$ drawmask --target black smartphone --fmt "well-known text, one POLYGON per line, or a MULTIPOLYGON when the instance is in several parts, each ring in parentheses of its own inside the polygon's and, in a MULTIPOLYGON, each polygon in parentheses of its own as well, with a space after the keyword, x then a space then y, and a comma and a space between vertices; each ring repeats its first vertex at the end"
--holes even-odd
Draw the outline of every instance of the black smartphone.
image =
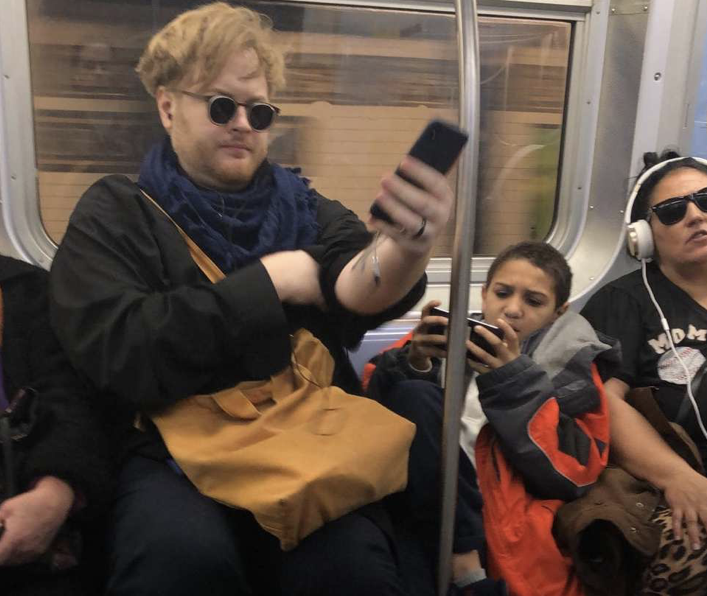
MULTIPOLYGON (((410 150, 408 154, 433 168, 442 174, 446 174, 451 168, 457 159, 468 139, 468 134, 453 124, 440 120, 433 120, 427 125, 410 150)), ((370 208, 371 215, 390 224, 395 223, 388 213, 381 208, 374 202, 370 208)), ((395 173, 412 184, 420 186, 406 177, 398 168, 395 173)))
MULTIPOLYGON (((474 327, 481 326, 495 334, 499 339, 503 339, 504 335, 502 330, 496 326, 480 320, 471 317, 467 317, 467 322, 469 329, 469 339, 475 344, 490 354, 495 356, 495 350, 487 340, 481 335, 474 331, 474 327)), ((442 325, 432 325, 427 328, 427 333, 432 334, 445 335, 445 331, 446 327, 442 325)), ((449 312, 440 308, 431 308, 430 315, 449 318, 449 312)), ((468 357, 476 361, 480 360, 467 350, 468 357)))

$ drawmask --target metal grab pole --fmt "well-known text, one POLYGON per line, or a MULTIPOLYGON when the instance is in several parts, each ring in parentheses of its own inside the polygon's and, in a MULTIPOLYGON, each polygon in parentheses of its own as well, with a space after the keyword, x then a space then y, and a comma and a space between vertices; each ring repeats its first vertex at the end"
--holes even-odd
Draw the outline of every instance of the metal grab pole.
POLYGON ((466 391, 464 380, 467 327, 466 322, 468 311, 471 262, 474 238, 477 183, 480 99, 479 94, 479 52, 477 6, 476 0, 455 0, 459 59, 460 111, 460 126, 470 132, 470 138, 458 168, 456 207, 456 220, 452 264, 450 296, 449 349, 446 369, 443 426, 441 449, 441 522, 438 573, 438 596, 446 596, 450 580, 453 536, 457 494, 460 423, 464 396, 466 391))

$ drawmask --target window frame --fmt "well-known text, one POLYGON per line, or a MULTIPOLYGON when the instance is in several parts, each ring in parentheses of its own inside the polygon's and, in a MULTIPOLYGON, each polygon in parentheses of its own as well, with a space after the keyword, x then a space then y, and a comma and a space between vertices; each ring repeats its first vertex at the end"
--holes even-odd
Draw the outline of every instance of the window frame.
POLYGON ((0 89, 0 105, 3 110, 0 143, 0 197, 2 201, 2 229, 18 255, 46 268, 50 266, 56 247, 47 234, 42 223, 38 194, 34 137, 33 98, 31 89, 29 43, 26 6, 23 0, 10 0, 6 2, 4 17, 0 22, 0 70, 2 74, 0 89))
MULTIPOLYGON (((598 110, 609 0, 481 0, 479 4, 479 16, 491 16, 556 20, 572 23, 572 43, 570 51, 570 75, 565 113, 555 220, 547 240, 565 254, 569 254, 579 239, 586 215, 591 177, 591 163, 598 110)), ((4 17, 0 22, 0 105, 3 109, 0 124, 0 206, 3 218, 0 224, 0 243, 5 238, 16 254, 48 269, 57 247, 44 229, 38 192, 34 131, 26 0, 5 0, 4 17)), ((434 13, 454 13, 454 3, 426 0, 283 0, 292 3, 422 11, 434 13)), ((427 269, 431 289, 425 299, 438 298, 445 300, 451 276, 451 257, 434 258, 427 269)), ((478 302, 478 285, 483 282, 492 257, 475 257, 471 264, 472 305, 478 302)))

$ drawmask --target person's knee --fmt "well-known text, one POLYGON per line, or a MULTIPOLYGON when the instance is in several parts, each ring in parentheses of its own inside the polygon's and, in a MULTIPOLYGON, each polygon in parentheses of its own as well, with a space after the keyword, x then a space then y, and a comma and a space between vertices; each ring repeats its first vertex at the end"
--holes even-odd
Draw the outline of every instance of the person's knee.
POLYGON ((189 523, 182 525, 177 518, 172 526, 164 526, 157 530, 146 527, 144 532, 137 534, 131 547, 115 549, 112 554, 112 571, 108 593, 112 595, 123 594, 158 594, 183 595, 200 593, 237 595, 250 593, 247 588, 236 544, 221 532, 215 534, 193 528, 189 523))
MULTIPOLYGON (((214 533, 204 530, 170 527, 159 533, 144 537, 143 541, 135 551, 141 556, 143 560, 154 565, 164 565, 175 568, 176 573, 184 573, 183 567, 197 569, 201 573, 207 573, 220 575, 230 573, 238 556, 236 547, 233 540, 222 532, 214 533)), ((175 519, 175 525, 179 526, 180 522, 175 519)))
POLYGON ((354 591, 359 594, 372 593, 388 594, 394 592, 393 587, 397 586, 399 578, 396 562, 389 542, 383 531, 368 518, 361 517, 354 528, 349 528, 345 538, 349 545, 351 556, 342 559, 345 575, 356 588, 354 591))
POLYGON ((307 594, 336 594, 342 596, 368 594, 379 596, 396 596, 401 594, 400 581, 396 560, 387 536, 373 521, 355 512, 328 524, 303 541, 297 549, 287 554, 283 568, 283 594, 290 596, 303 596, 307 594), (313 569, 317 569, 317 578, 303 577, 313 569))
POLYGON ((220 505, 202 496, 182 479, 162 472, 162 468, 156 466, 151 475, 139 475, 125 483, 112 514, 110 537, 110 574, 108 595, 168 594, 173 595, 202 593, 236 595, 249 593, 246 587, 237 539, 226 512, 220 505))

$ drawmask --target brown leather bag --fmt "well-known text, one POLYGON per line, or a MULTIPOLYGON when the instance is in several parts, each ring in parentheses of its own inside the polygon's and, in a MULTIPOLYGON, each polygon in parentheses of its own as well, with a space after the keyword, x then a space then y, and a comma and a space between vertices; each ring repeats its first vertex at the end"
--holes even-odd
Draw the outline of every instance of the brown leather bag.
MULTIPOLYGON (((269 380, 240 383, 235 387, 210 395, 191 396, 152 417, 171 455, 200 492, 222 503, 251 511, 260 525, 279 539, 283 550, 292 549, 305 537, 327 522, 406 487, 409 449, 415 432, 415 425, 370 399, 349 394, 332 385, 334 362, 326 347, 308 331, 301 328, 293 337, 293 363, 269 380)), ((177 225, 195 261, 213 283, 225 275, 177 225)))

